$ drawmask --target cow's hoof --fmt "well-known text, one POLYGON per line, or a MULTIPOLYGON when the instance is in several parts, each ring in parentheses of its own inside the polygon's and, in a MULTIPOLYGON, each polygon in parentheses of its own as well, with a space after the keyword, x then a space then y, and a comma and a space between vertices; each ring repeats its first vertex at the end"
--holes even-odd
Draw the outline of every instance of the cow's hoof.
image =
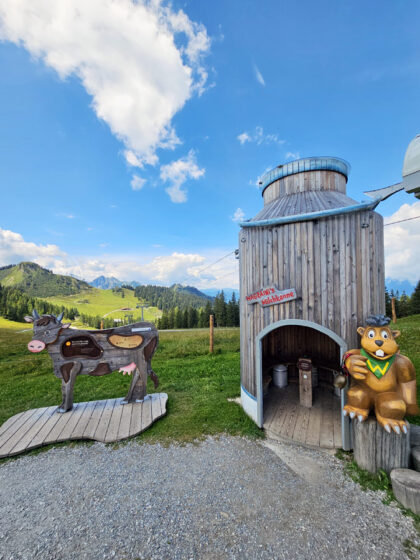
POLYGON ((69 408, 70 409, 65 409, 61 407, 58 407, 57 410, 58 413, 64 413, 69 411, 72 410, 73 407, 69 408))
POLYGON ((123 399, 121 402, 122 405, 137 403, 141 403, 145 400, 143 399, 135 399, 129 400, 123 399))

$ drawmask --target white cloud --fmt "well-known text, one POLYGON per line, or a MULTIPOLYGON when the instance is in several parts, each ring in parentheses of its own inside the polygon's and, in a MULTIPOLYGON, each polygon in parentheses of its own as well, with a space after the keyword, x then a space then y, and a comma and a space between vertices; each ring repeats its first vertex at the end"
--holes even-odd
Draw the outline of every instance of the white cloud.
POLYGON ((185 284, 191 284, 199 288, 221 288, 226 286, 236 288, 238 284, 238 261, 230 254, 228 258, 220 259, 227 253, 226 249, 209 251, 205 254, 182 252, 174 252, 168 255, 143 256, 139 255, 104 254, 89 256, 71 256, 64 252, 56 245, 40 245, 27 241, 18 233, 0 229, 0 266, 27 261, 36 262, 42 266, 52 270, 57 274, 72 275, 89 281, 101 275, 114 276, 123 281, 129 281, 136 280, 143 283, 170 285, 177 282, 185 284))
POLYGON ((243 132, 237 136, 237 138, 239 141, 242 146, 244 143, 252 141, 252 139, 250 135, 246 132, 243 132))
POLYGON ((182 10, 175 11, 171 4, 166 5, 160 0, 74 0, 70 2, 47 0, 3 0, 0 5, 0 38, 23 46, 34 56, 56 71, 62 79, 76 75, 92 98, 92 107, 99 118, 108 124, 113 134, 124 143, 126 161, 133 166, 140 167, 145 163, 155 165, 157 161, 156 150, 160 148, 172 149, 180 142, 170 121, 194 93, 202 94, 208 75, 202 64, 202 58, 210 50, 210 42, 205 27, 190 20, 182 10))
POLYGON ((137 191, 142 189, 146 182, 146 179, 140 177, 136 175, 134 175, 130 183, 133 190, 137 191))
POLYGON ((137 167, 142 168, 144 164, 137 156, 132 150, 125 150, 124 152, 124 156, 128 164, 133 167, 137 167))
POLYGON ((420 215, 420 202, 415 202, 411 204, 404 204, 394 213, 390 216, 384 218, 384 231, 385 261, 386 277, 396 280, 407 280, 414 284, 417 283, 420 277, 419 267, 420 257, 420 219, 403 222, 396 224, 391 223, 420 215))
POLYGON ((58 246, 53 244, 39 245, 32 242, 25 241, 21 234, 0 228, 0 265, 16 264, 22 261, 30 261, 35 262, 44 267, 50 268, 56 265, 61 259, 65 257, 65 253, 60 250, 58 246))
POLYGON ((286 160, 288 159, 295 160, 300 158, 300 156, 299 152, 290 152, 290 151, 285 154, 285 158, 286 160))
POLYGON ((160 176, 163 181, 168 181, 173 184, 165 190, 167 191, 173 203, 181 203, 187 201, 187 194, 186 190, 182 188, 183 184, 189 179, 198 179, 205 175, 205 169, 201 168, 197 165, 194 151, 190 150, 187 156, 174 161, 168 164, 161 166, 160 171, 160 176))
POLYGON ((240 208, 238 207, 235 212, 233 216, 231 218, 233 222, 241 222, 244 220, 245 216, 245 215, 244 211, 240 208))
POLYGON ((242 145, 247 142, 253 142, 258 145, 265 144, 277 144, 281 145, 285 143, 285 140, 280 139, 277 134, 265 134, 262 126, 256 126, 254 133, 245 131, 237 136, 237 138, 242 145))
POLYGON ((255 76, 258 82, 263 86, 266 86, 265 81, 260 71, 256 65, 254 65, 254 68, 255 76))

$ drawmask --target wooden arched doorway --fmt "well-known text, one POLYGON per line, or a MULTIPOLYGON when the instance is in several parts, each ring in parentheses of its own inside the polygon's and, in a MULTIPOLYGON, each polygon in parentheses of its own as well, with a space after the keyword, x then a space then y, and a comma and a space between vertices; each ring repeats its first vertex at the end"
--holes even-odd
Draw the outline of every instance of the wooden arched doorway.
POLYGON ((333 383, 334 377, 340 370, 341 357, 346 350, 346 343, 332 331, 314 323, 301 320, 286 320, 274 324, 260 333, 258 340, 258 355, 260 383, 261 424, 269 434, 316 447, 350 449, 350 444, 348 420, 342 416, 342 407, 345 401, 345 391, 341 393, 334 391, 333 383), (303 405, 301 397, 302 372, 299 376, 298 361, 302 358, 308 358, 314 368, 313 381, 311 385, 311 404, 303 405), (287 366, 288 385, 283 388, 277 388, 269 377, 277 363, 287 366))

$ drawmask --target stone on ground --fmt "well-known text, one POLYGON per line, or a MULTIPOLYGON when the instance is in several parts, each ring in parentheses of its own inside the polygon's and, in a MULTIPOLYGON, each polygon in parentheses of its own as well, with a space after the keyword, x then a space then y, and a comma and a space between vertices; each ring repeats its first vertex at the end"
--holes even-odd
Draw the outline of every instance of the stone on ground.
POLYGON ((394 469, 390 475, 394 494, 398 501, 405 507, 411 509, 415 514, 420 514, 420 473, 410 469, 394 469))

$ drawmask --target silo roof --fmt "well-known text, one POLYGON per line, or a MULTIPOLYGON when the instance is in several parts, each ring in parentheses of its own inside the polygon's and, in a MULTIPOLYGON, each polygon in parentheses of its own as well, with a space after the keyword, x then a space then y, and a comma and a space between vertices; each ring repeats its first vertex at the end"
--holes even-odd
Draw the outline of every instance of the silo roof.
POLYGON ((287 176, 307 171, 329 170, 338 172, 345 176, 347 180, 351 168, 349 163, 343 159, 335 157, 324 156, 303 158, 280 165, 264 174, 261 178, 260 187, 262 191, 273 182, 287 176))
POLYGON ((282 217, 326 211, 338 208, 352 207, 358 203, 343 193, 335 191, 304 191, 283 196, 265 205, 263 209, 255 216, 250 221, 250 223, 282 217))

